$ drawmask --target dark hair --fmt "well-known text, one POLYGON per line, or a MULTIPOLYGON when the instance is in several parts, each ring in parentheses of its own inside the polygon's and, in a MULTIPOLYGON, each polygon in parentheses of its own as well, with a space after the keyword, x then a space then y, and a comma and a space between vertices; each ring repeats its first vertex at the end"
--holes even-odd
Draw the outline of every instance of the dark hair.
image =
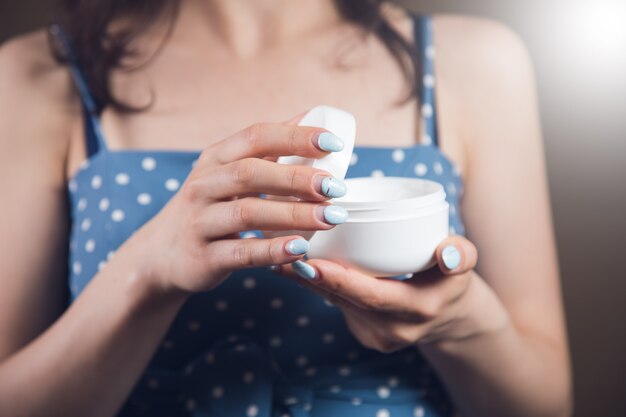
MULTIPOLYGON (((96 108, 98 112, 108 105, 125 112, 141 110, 119 101, 112 93, 110 85, 110 75, 113 70, 124 68, 124 59, 136 54, 130 47, 130 43, 160 18, 168 18, 171 30, 181 0, 58 0, 54 22, 61 27, 70 40, 75 58, 83 68, 87 84, 94 97, 96 108), (110 30, 111 23, 122 19, 131 23, 118 28, 114 31, 110 30)), ((416 48, 396 31, 382 16, 381 7, 385 0, 334 0, 335 5, 343 18, 362 27, 364 35, 374 34, 382 41, 400 68, 409 88, 404 103, 418 93, 421 83, 416 81, 421 77, 420 54, 416 53, 416 48)), ((67 58, 54 40, 50 39, 54 55, 59 62, 68 62, 67 58)))

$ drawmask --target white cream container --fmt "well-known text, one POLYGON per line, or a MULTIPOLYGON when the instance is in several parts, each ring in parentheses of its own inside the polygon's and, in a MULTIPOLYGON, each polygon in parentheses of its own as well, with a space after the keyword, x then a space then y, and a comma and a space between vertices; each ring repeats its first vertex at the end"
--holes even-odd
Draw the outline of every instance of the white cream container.
MULTIPOLYGON (((440 242, 448 236, 448 204, 445 200, 446 194, 441 184, 423 179, 400 177, 364 177, 345 180, 348 192, 344 197, 332 200, 331 203, 345 208, 349 215, 347 222, 327 231, 286 231, 270 234, 276 236, 296 233, 308 239, 310 243, 309 258, 327 259, 346 264, 367 274, 380 277, 407 275, 427 269, 435 264, 435 251, 440 242)), ((322 127, 342 138, 345 146, 343 150, 319 159, 310 159, 293 156, 280 157, 278 163, 307 165, 328 171, 336 178, 343 180, 347 171, 355 140, 356 128, 355 119, 350 113, 327 106, 318 106, 305 115, 299 125, 322 127)))
POLYGON ((349 214, 347 222, 327 231, 318 231, 310 240, 309 257, 331 260, 347 264, 367 274, 380 277, 398 276, 418 272, 432 267, 435 263, 435 251, 440 242, 449 235, 448 205, 442 186, 436 182, 420 179, 397 177, 387 177, 373 178, 365 177, 345 180, 348 191, 345 197, 333 200, 334 205, 345 207, 349 214))

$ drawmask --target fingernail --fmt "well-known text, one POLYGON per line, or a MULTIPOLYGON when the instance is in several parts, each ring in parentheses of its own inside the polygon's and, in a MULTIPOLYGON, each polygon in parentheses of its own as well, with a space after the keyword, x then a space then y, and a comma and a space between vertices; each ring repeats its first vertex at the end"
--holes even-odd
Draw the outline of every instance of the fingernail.
POLYGON ((308 280, 313 280, 316 276, 316 272, 314 268, 308 264, 304 262, 299 260, 292 263, 291 264, 295 272, 301 277, 308 280))
POLYGON ((344 144, 342 140, 333 134, 328 132, 324 132, 319 135, 317 140, 318 142, 318 146, 323 150, 331 152, 339 152, 344 148, 344 144))
POLYGON ((300 239, 295 239, 288 242, 285 247, 287 252, 292 255, 301 255, 305 253, 309 250, 309 243, 306 239, 298 238, 300 239))
POLYGON ((344 182, 333 177, 329 176, 316 176, 314 180, 314 188, 322 194, 331 198, 337 198, 342 197, 347 193, 347 188, 344 182))
POLYGON ((333 205, 327 206, 318 206, 317 211, 318 218, 325 222, 330 224, 335 225, 341 224, 346 222, 348 218, 348 213, 345 208, 333 205))
POLYGON ((461 255, 457 248, 453 244, 445 247, 442 251, 442 258, 443 262, 447 269, 452 270, 456 269, 460 265, 461 259, 461 255))

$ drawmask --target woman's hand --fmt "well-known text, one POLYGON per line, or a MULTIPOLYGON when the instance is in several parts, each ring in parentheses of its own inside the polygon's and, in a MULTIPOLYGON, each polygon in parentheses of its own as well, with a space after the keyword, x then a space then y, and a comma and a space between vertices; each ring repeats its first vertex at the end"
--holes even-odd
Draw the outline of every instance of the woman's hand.
POLYGON ((436 253, 438 266, 404 281, 372 277, 361 273, 347 266, 324 260, 297 261, 294 265, 276 267, 277 272, 289 276, 305 286, 319 293, 342 310, 349 328, 353 334, 364 346, 384 352, 390 352, 415 344, 450 338, 465 338, 482 331, 477 325, 468 325, 467 319, 469 304, 474 306, 473 287, 487 285, 473 272, 477 259, 476 247, 469 241, 459 235, 447 239, 438 246, 436 253))
POLYGON ((308 242, 297 235, 286 236, 269 239, 240 239, 237 233, 248 230, 327 230, 346 220, 346 212, 325 202, 331 197, 339 197, 345 193, 345 186, 325 171, 305 166, 290 166, 276 163, 277 157, 287 155, 320 158, 332 151, 340 151, 344 145, 339 138, 322 129, 284 124, 256 124, 203 150, 195 167, 179 191, 164 208, 131 239, 141 259, 145 259, 142 269, 159 290, 181 290, 185 293, 212 289, 219 284, 234 270, 249 267, 288 263, 298 260, 308 249, 308 242), (304 201, 281 201, 259 198, 260 194, 297 197, 304 201))

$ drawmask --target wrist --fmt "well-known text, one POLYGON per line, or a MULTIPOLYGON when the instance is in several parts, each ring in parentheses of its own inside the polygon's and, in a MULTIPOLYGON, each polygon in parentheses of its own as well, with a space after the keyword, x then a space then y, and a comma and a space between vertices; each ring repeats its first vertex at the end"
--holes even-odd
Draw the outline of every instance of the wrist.
POLYGON ((508 312, 495 293, 483 279, 471 270, 468 287, 464 295, 457 300, 451 309, 451 318, 436 330, 433 336, 420 343, 421 345, 432 344, 440 345, 460 343, 467 340, 499 333, 510 325, 510 318, 508 312))
POLYGON ((171 306, 181 306, 191 294, 173 287, 165 285, 162 274, 151 260, 154 252, 148 249, 138 234, 132 236, 120 247, 109 266, 125 288, 125 293, 134 307, 140 311, 171 306))

